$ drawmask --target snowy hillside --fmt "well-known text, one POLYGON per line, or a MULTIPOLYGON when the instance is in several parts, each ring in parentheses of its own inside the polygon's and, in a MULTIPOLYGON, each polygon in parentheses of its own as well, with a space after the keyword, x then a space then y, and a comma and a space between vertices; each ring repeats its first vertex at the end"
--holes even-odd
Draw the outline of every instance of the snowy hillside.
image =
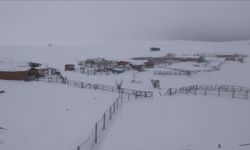
POLYGON ((8 130, 0 130, 0 141, 2 141, 0 146, 1 150, 8 150, 13 149, 28 150, 35 149, 39 150, 50 149, 66 150, 71 149, 75 149, 77 144, 78 144, 88 137, 95 121, 99 119, 101 115, 114 100, 117 96, 117 94, 108 93, 89 90, 84 90, 55 84, 47 83, 12 81, 4 81, 0 80, 0 86, 1 90, 5 90, 5 94, 1 94, 0 101, 0 126, 5 128, 8 130))
MULTIPOLYGON (((41 47, 19 46, 0 46, 0 65, 2 60, 21 62, 27 62, 31 61, 40 63, 60 69, 63 75, 72 80, 116 86, 116 82, 123 80, 123 87, 131 89, 153 91, 153 98, 141 99, 135 99, 125 104, 120 113, 116 118, 102 141, 95 149, 106 150, 118 149, 123 150, 149 150, 153 149, 162 150, 166 149, 177 150, 214 150, 218 149, 231 150, 249 150, 250 146, 238 146, 242 144, 250 144, 250 122, 249 118, 250 112, 250 100, 234 99, 226 97, 183 95, 163 96, 158 93, 165 93, 168 88, 179 88, 183 86, 196 85, 236 85, 250 88, 250 63, 249 59, 250 53, 250 41, 228 42, 217 43, 207 42, 167 41, 156 41, 154 42, 120 43, 109 45, 103 45, 80 47, 67 47, 59 46, 41 47), (195 73, 190 76, 174 75, 155 75, 154 71, 164 71, 164 68, 157 67, 148 69, 142 72, 129 71, 119 74, 106 74, 88 75, 72 71, 64 71, 64 64, 76 64, 81 60, 100 57, 108 59, 128 61, 134 57, 159 57, 164 56, 168 53, 174 53, 178 55, 208 54, 233 54, 237 53, 247 55, 243 63, 230 61, 223 62, 220 69, 216 71, 195 73), (154 89, 150 79, 160 80, 160 89, 154 89), (160 47, 160 51, 154 52, 150 51, 151 46, 160 47), (134 74, 138 83, 132 83, 134 74)), ((62 84, 45 83, 35 81, 29 82, 0 80, 0 89, 6 92, 0 94, 0 127, 5 128, 0 130, 0 149, 7 150, 15 149, 24 150, 73 150, 88 137, 95 123, 118 97, 118 93, 70 87, 62 84)), ((199 69, 198 63, 184 63, 175 63, 169 66, 181 69, 199 69)), ((210 68, 216 66, 219 62, 213 61, 210 68)))
POLYGON ((249 146, 240 147, 239 145, 249 143, 250 137, 250 123, 249 119, 250 109, 249 101, 213 97, 195 96, 186 96, 182 96, 166 97, 156 98, 152 100, 139 101, 133 102, 123 107, 122 111, 106 136, 102 144, 98 148, 101 150, 117 149, 122 150, 136 150, 141 149, 146 150, 150 150, 154 149, 161 150, 169 149, 174 150, 217 150, 220 143, 222 150, 250 150, 249 146))

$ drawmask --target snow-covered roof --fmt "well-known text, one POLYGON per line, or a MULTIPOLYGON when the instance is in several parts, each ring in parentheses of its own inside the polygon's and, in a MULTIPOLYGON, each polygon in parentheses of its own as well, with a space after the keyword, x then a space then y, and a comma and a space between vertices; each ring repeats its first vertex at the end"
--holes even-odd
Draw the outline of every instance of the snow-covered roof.
POLYGON ((29 69, 30 68, 28 64, 29 63, 22 63, 11 60, 7 58, 0 58, 0 71, 25 71, 29 69))
MULTIPOLYGON (((18 71, 26 71, 30 69, 31 68, 29 64, 29 62, 19 62, 6 58, 0 58, 0 71, 4 71, 8 72, 7 71, 11 72, 18 71)), ((39 66, 41 67, 36 67, 39 68, 43 68, 46 66, 39 66)))
POLYGON ((134 60, 129 62, 131 63, 129 64, 138 65, 143 65, 146 64, 144 63, 148 61, 144 60, 134 60))
POLYGON ((189 58, 198 59, 202 56, 198 56, 188 55, 177 55, 174 57, 179 58, 189 58))

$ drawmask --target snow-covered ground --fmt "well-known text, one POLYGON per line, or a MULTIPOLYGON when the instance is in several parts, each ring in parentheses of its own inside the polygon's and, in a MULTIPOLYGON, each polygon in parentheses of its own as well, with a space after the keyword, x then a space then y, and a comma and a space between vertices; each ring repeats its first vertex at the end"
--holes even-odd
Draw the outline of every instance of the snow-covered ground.
MULTIPOLYGON (((211 150, 218 149, 218 144, 221 144, 221 149, 230 150, 239 149, 238 144, 250 143, 250 122, 248 118, 250 114, 250 106, 249 101, 234 99, 197 96, 191 96, 177 95, 173 97, 160 97, 158 92, 164 92, 171 87, 178 88, 184 86, 196 84, 224 84, 250 87, 250 64, 249 57, 245 58, 245 63, 229 62, 224 63, 219 71, 198 73, 191 76, 171 76, 153 75, 153 72, 160 68, 149 69, 144 72, 136 73, 136 79, 142 83, 131 83, 134 73, 128 72, 117 75, 86 75, 75 72, 67 72, 63 71, 65 63, 76 64, 78 60, 89 58, 103 57, 107 59, 126 60, 133 57, 150 56, 163 56, 169 53, 183 54, 210 53, 228 54, 237 53, 250 55, 250 41, 216 43, 206 42, 171 41, 157 41, 155 42, 120 43, 109 46, 105 45, 80 47, 64 47, 60 46, 44 47, 14 46, 0 46, 0 59, 6 59, 21 62, 31 61, 50 65, 61 69, 62 74, 73 80, 111 85, 115 86, 115 82, 123 78, 123 87, 141 90, 153 90, 155 98, 144 100, 134 101, 126 104, 98 148, 102 150, 119 149, 123 150, 152 149, 193 150, 211 150), (154 90, 150 80, 159 78, 161 89, 154 90), (152 46, 160 47, 162 51, 156 52, 148 51, 152 46)), ((102 114, 115 99, 117 94, 113 93, 74 88, 63 85, 57 84, 34 82, 6 81, 0 80, 0 89, 7 92, 0 95, 0 126, 9 130, 0 130, 0 149, 17 149, 21 150, 42 149, 64 150, 75 149, 88 135, 95 122, 100 118, 102 114)), ((193 65, 177 64, 184 69, 193 65)), ((247 150, 250 146, 240 147, 247 150)))
POLYGON ((25 150, 30 150, 34 149, 39 150, 63 150, 76 149, 77 145, 86 139, 89 135, 95 122, 99 120, 104 111, 111 105, 118 95, 115 93, 99 92, 91 90, 75 88, 60 84, 45 83, 37 82, 6 81, 0 80, 0 89, 6 92, 0 95, 0 126, 8 130, 0 130, 0 141, 3 141, 0 145, 0 150, 10 150, 14 149, 25 150))
POLYGON ((124 150, 153 150, 151 149, 164 150, 168 149, 175 150, 217 150, 220 143, 222 150, 250 150, 249 146, 240 147, 237 145, 249 143, 250 139, 250 122, 249 118, 250 110, 250 106, 249 101, 243 100, 220 98, 215 98, 199 96, 183 96, 163 97, 152 100, 138 101, 134 101, 129 104, 124 106, 120 114, 115 121, 103 142, 99 147, 100 150, 111 150, 115 149, 124 150))

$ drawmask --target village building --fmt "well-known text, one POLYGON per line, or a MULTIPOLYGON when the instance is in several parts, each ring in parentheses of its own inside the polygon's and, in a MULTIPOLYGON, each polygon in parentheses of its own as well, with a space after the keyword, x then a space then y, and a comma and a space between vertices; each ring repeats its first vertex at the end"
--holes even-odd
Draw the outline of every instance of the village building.
POLYGON ((204 62, 205 60, 206 59, 202 56, 177 56, 173 54, 167 54, 166 56, 160 57, 136 57, 132 58, 132 60, 141 61, 146 61, 150 62, 155 65, 164 64, 169 64, 179 62, 188 62, 186 61, 193 62, 204 62))
POLYGON ((61 75, 60 71, 58 70, 60 69, 48 67, 38 67, 40 68, 35 68, 38 70, 39 76, 40 77, 50 76, 54 76, 61 75))
POLYGON ((131 68, 135 70, 140 72, 143 71, 144 71, 145 65, 145 61, 141 60, 143 61, 137 61, 139 60, 135 61, 131 61, 130 64, 131 68))
POLYGON ((23 69, 9 70, 0 70, 0 79, 7 80, 31 80, 40 76, 40 75, 37 69, 35 68, 21 68, 23 69))
POLYGON ((199 62, 200 63, 205 61, 205 58, 202 56, 174 56, 173 59, 178 61, 185 62, 189 61, 190 62, 199 62))
POLYGON ((148 61, 143 64, 145 64, 145 68, 153 68, 154 66, 154 62, 150 61, 148 61))
POLYGON ((91 59, 87 59, 84 61, 79 61, 78 64, 79 72, 89 74, 89 75, 91 74, 95 75, 97 73, 104 73, 108 74, 109 73, 113 73, 117 74, 122 73, 125 71, 130 69, 131 68, 129 64, 129 62, 125 61, 119 61, 107 60, 104 58, 95 58, 91 59))
POLYGON ((32 80, 36 78, 51 75, 57 75, 59 74, 59 70, 55 69, 56 68, 43 67, 41 64, 32 62, 24 63, 18 63, 13 61, 7 60, 1 60, 0 63, 0 79, 7 80, 32 80))
POLYGON ((246 55, 232 54, 219 54, 221 55, 216 55, 217 58, 224 58, 225 61, 238 61, 243 63, 244 61, 244 57, 245 59, 246 55))
POLYGON ((75 71, 75 65, 73 64, 65 64, 65 71, 75 71))
POLYGON ((158 47, 152 47, 151 46, 150 51, 160 51, 160 48, 158 47))

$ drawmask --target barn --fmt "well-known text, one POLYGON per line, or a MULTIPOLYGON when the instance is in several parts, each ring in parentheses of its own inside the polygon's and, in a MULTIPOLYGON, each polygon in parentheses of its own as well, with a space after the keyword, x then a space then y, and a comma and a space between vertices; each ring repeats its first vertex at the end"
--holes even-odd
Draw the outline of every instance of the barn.
POLYGON ((238 61, 243 63, 244 62, 244 58, 247 57, 246 55, 232 54, 225 55, 227 54, 223 55, 216 55, 217 58, 224 58, 225 61, 238 61))
POLYGON ((31 68, 27 70, 8 71, 0 71, 0 79, 7 80, 30 80, 35 78, 39 76, 38 70, 34 68, 31 68))
POLYGON ((65 71, 75 71, 75 65, 73 64, 65 64, 65 71))
POLYGON ((136 60, 138 61, 131 61, 130 63, 130 67, 135 70, 140 72, 143 71, 144 71, 145 63, 145 61, 144 60, 140 61, 136 60))
POLYGON ((38 68, 42 65, 37 63, 31 62, 28 63, 24 62, 23 63, 12 61, 14 60, 5 59, 1 59, 0 62, 0 79, 5 80, 31 80, 40 76, 38 69, 35 67, 39 67, 38 68))

